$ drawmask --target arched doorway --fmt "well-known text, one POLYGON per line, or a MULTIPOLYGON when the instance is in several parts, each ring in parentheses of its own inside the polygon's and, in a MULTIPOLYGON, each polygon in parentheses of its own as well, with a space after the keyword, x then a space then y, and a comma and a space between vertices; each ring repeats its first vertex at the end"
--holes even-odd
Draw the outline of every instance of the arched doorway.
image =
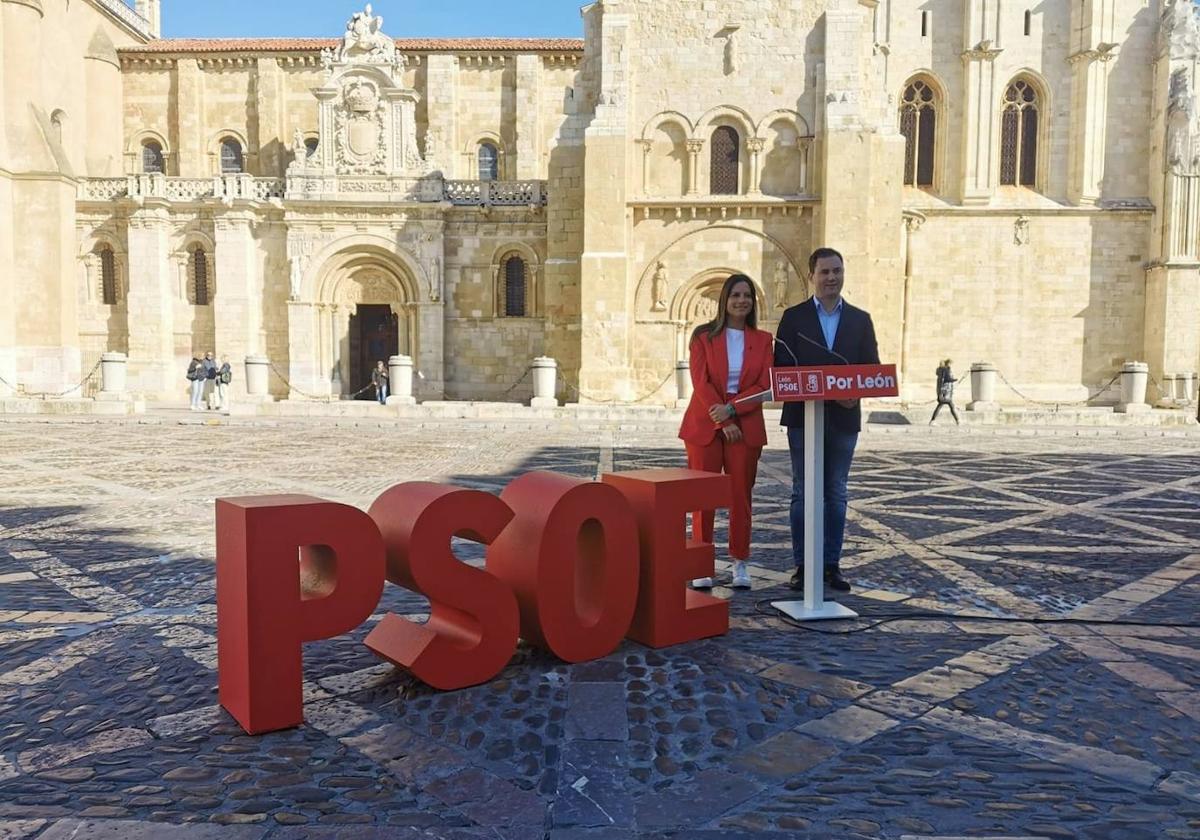
POLYGON ((325 357, 331 381, 331 392, 344 398, 372 399, 374 394, 370 386, 370 374, 378 360, 387 364, 390 355, 416 356, 415 336, 416 330, 414 307, 402 279, 391 266, 369 257, 349 261, 338 273, 333 288, 334 324, 330 352, 325 357))
MULTIPOLYGON (((726 268, 714 268, 705 271, 694 277, 680 289, 671 304, 671 319, 682 327, 678 335, 676 360, 686 359, 688 355, 688 346, 692 334, 697 327, 717 317, 721 290, 726 279, 737 271, 726 268)), ((763 325, 764 297, 762 289, 755 283, 755 290, 760 329, 763 325)))

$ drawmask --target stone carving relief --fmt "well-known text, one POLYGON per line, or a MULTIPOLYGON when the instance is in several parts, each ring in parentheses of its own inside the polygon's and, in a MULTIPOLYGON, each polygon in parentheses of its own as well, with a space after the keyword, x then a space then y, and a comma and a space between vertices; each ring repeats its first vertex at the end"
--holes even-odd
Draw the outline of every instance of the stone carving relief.
POLYGON ((343 89, 341 102, 334 108, 336 129, 335 155, 339 170, 355 174, 383 174, 386 170, 385 123, 378 87, 369 81, 356 79, 350 81, 343 89))
POLYGON ((1018 246, 1028 245, 1030 238, 1030 221, 1027 216, 1023 215, 1017 217, 1014 223, 1014 243, 1018 246))
POLYGON ((1186 67, 1180 67, 1171 73, 1168 95, 1167 122, 1164 162, 1164 170, 1180 175, 1190 175, 1200 173, 1200 133, 1197 129, 1197 110, 1190 69, 1186 67))
POLYGON ((353 305, 368 303, 375 304, 385 304, 394 302, 397 297, 394 286, 388 279, 381 275, 373 274, 362 276, 357 276, 344 282, 339 289, 337 300, 338 304, 353 305))
POLYGON ((338 62, 345 63, 355 60, 371 63, 395 65, 397 61, 395 41, 383 33, 383 17, 373 15, 372 5, 368 3, 363 11, 354 13, 348 22, 342 42, 333 59, 338 62))
POLYGON ((786 261, 781 259, 776 263, 775 269, 773 294, 775 309, 783 309, 787 308, 789 295, 788 290, 790 279, 790 266, 786 261))
POLYGON ((1197 11, 1192 0, 1167 0, 1163 13, 1160 28, 1161 52, 1177 59, 1192 59, 1200 57, 1200 21, 1197 17, 1197 11))
POLYGON ((662 312, 667 310, 668 279, 665 264, 659 260, 652 277, 651 290, 652 303, 651 312, 662 312))

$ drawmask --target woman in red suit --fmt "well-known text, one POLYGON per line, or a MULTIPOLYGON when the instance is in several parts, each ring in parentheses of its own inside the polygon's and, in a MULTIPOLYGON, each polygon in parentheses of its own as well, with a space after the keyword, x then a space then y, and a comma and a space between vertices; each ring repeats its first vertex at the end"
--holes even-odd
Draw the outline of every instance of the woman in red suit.
MULTIPOLYGON (((773 336, 757 329, 756 296, 749 277, 738 273, 726 279, 720 294, 717 318, 695 330, 688 350, 693 392, 678 435, 685 443, 689 469, 726 473, 732 478, 733 494, 729 511, 729 554, 733 561, 732 587, 751 588, 746 562, 750 551, 751 498, 760 453, 767 440, 761 401, 738 401, 769 389, 769 371, 773 361, 773 336)), ((701 525, 700 537, 707 543, 713 539, 713 513, 693 514, 693 535, 699 518, 701 525)), ((697 588, 712 587, 711 577, 692 581, 697 588)))

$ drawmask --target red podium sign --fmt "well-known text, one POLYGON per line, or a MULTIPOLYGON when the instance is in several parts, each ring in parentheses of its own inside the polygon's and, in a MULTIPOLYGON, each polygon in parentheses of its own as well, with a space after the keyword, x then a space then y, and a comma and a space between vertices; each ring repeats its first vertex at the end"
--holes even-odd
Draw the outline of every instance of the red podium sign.
POLYGON ((835 400, 858 399, 866 397, 886 397, 899 395, 898 380, 895 365, 832 365, 804 367, 777 367, 771 369, 771 382, 774 401, 791 402, 815 400, 835 400))

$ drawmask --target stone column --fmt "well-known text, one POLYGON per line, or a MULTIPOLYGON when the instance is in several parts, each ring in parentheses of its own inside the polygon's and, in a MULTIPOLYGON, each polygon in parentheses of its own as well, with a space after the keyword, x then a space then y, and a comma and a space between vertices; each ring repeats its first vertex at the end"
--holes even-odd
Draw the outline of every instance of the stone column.
POLYGON ((177 93, 176 122, 174 136, 177 146, 177 171, 180 176, 195 178, 209 177, 216 173, 211 160, 207 144, 210 138, 204 115, 204 77, 195 58, 182 57, 175 62, 175 78, 177 93))
MULTIPOLYGON (((1200 272, 1194 264, 1181 262, 1154 265, 1146 273, 1145 306, 1145 358, 1153 375, 1161 381, 1163 374, 1193 371, 1200 360, 1200 308, 1196 305, 1200 297, 1200 272)), ((1169 396, 1154 389, 1153 399, 1169 396)))
POLYGON ((291 158, 285 143, 290 144, 293 126, 283 125, 286 111, 285 78, 276 58, 266 56, 257 58, 253 77, 257 119, 250 121, 251 136, 247 138, 251 146, 259 151, 255 174, 267 177, 283 177, 291 158))
POLYGON ((705 147, 705 141, 701 139, 690 139, 685 142, 689 156, 689 168, 688 173, 689 181, 688 196, 699 196, 700 156, 705 147))
POLYGON ((641 161, 641 182, 640 194, 648 197, 651 193, 650 176, 650 163, 653 146, 653 141, 650 140, 640 139, 635 141, 636 145, 642 150, 641 161))
POLYGON ((747 139, 747 147, 751 157, 751 178, 748 193, 752 195, 761 195, 761 180, 762 154, 765 144, 764 139, 755 137, 747 139))
POLYGON ((445 322, 444 303, 420 303, 415 305, 416 331, 410 342, 418 349, 415 360, 416 365, 414 391, 422 400, 440 400, 445 398, 444 340, 444 326, 445 322))
MULTIPOLYGON (((516 59, 516 156, 515 177, 519 180, 534 180, 542 177, 541 145, 542 135, 540 122, 542 57, 537 54, 519 54, 516 59)), ((514 169, 510 164, 510 173, 514 169)))
POLYGON ((963 204, 988 204, 999 181, 999 163, 995 139, 998 135, 998 110, 995 62, 1001 51, 982 46, 963 51, 965 89, 963 144, 963 179, 959 187, 963 204))
POLYGON ((288 325, 289 361, 287 376, 291 384, 301 392, 288 392, 286 399, 303 399, 309 396, 328 394, 329 388, 327 374, 323 374, 323 343, 319 305, 308 302, 287 301, 288 325))
POLYGON ((630 179, 627 170, 627 137, 629 98, 628 57, 633 49, 630 17, 622 12, 622 3, 606 3, 601 6, 600 35, 597 43, 601 54, 599 102, 594 118, 585 133, 584 194, 586 198, 583 226, 584 245, 581 257, 580 322, 582 353, 578 391, 599 400, 632 398, 633 394, 627 349, 634 318, 628 307, 627 236, 626 205, 630 179))
MULTIPOLYGON (((216 346, 214 350, 219 358, 228 357, 232 365, 237 365, 250 355, 261 355, 265 349, 261 344, 262 318, 260 271, 252 229, 254 214, 247 210, 231 209, 215 215, 215 237, 213 299, 216 346)), ((230 387, 232 398, 239 399, 247 395, 245 377, 235 377, 230 387)))
POLYGON ((1071 5, 1071 36, 1068 61, 1072 67, 1071 140, 1068 146, 1069 156, 1068 198, 1075 204, 1094 204, 1099 200, 1104 171, 1109 89, 1108 79, 1112 61, 1118 54, 1118 37, 1114 28, 1116 17, 1113 0, 1082 0, 1071 5))
POLYGON ((846 294, 849 301, 872 312, 883 362, 895 362, 900 353, 903 288, 902 238, 898 235, 902 219, 901 171, 903 166, 904 140, 892 124, 879 123, 873 109, 868 109, 864 78, 864 43, 871 26, 867 8, 849 0, 836 0, 826 11, 825 92, 820 109, 824 131, 820 144, 821 202, 814 210, 813 244, 833 246, 845 256, 847 277, 846 294))
POLYGON ((459 172, 457 163, 462 145, 458 136, 458 124, 457 79, 459 68, 457 56, 449 54, 431 54, 426 56, 428 136, 433 142, 432 157, 427 147, 426 156, 433 167, 442 171, 446 178, 476 178, 476 174, 459 172))
POLYGON ((185 376, 187 359, 175 359, 174 336, 174 286, 169 260, 169 241, 170 219, 165 200, 145 200, 142 206, 131 212, 128 223, 128 256, 129 288, 127 300, 129 347, 129 379, 132 390, 143 393, 149 397, 179 401, 186 399, 187 382, 185 376))

